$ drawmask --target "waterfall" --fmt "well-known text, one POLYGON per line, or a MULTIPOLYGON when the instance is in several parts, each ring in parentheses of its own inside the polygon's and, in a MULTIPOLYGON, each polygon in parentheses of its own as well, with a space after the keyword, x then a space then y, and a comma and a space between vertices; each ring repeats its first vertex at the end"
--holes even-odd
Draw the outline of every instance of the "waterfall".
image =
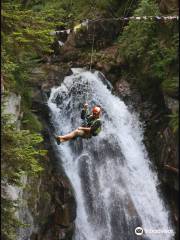
POLYGON ((133 240, 137 239, 160 240, 168 240, 173 239, 174 233, 169 218, 169 214, 157 189, 158 183, 157 175, 153 170, 147 152, 143 143, 143 129, 138 119, 137 114, 130 112, 124 102, 120 99, 112 94, 97 70, 93 73, 80 69, 74 69, 72 75, 65 78, 61 86, 52 88, 50 97, 48 103, 51 113, 51 119, 57 135, 66 134, 81 125, 81 121, 80 116, 82 105, 86 100, 89 104, 89 110, 96 104, 102 106, 102 119, 103 125, 101 133, 96 137, 89 139, 78 138, 75 140, 57 145, 53 140, 59 156, 59 162, 63 167, 73 186, 77 203, 77 215, 73 240, 133 240), (142 235, 135 234, 135 228, 142 227, 143 231, 142 235))

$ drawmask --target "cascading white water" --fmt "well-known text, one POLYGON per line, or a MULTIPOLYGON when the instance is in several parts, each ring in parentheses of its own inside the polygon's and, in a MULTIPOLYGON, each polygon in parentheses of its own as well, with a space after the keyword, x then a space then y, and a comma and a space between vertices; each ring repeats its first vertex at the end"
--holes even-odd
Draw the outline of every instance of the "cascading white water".
POLYGON ((66 77, 60 87, 52 88, 50 97, 48 103, 52 116, 52 122, 55 128, 56 134, 66 134, 81 125, 80 113, 82 105, 85 101, 89 101, 90 108, 95 104, 100 104, 103 110, 102 116, 103 130, 99 135, 90 139, 79 139, 64 143, 58 146, 55 142, 61 163, 64 167, 65 171, 71 182, 75 191, 77 206, 76 228, 73 240, 133 240, 137 239, 166 240, 173 239, 174 233, 169 222, 169 215, 157 190, 158 181, 156 175, 151 168, 147 153, 143 143, 143 132, 136 114, 130 112, 124 102, 117 97, 112 95, 110 91, 99 76, 98 72, 93 73, 81 70, 76 70, 73 75, 66 77), (139 226, 147 232, 140 236, 135 234, 135 228, 139 226), (156 233, 149 232, 156 229, 156 233))

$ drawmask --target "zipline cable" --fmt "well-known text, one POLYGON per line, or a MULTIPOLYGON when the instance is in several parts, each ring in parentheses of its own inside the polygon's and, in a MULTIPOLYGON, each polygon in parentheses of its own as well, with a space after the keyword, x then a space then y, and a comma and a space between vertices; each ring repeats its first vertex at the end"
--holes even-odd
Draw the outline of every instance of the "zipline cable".
MULTIPOLYGON (((128 9, 129 11, 134 0, 132 0, 130 3, 129 8, 127 3, 127 8, 125 9, 124 18, 125 18, 127 14, 127 17, 129 12, 128 9), (127 13, 126 15, 126 11, 127 9, 127 13)), ((122 25, 121 29, 122 28, 123 31, 123 28, 125 21, 123 21, 122 25)))
MULTIPOLYGON (((137 21, 142 20, 166 20, 164 21, 169 20, 177 20, 177 21, 179 20, 179 16, 177 15, 173 15, 175 16, 136 16, 126 17, 110 18, 100 18, 92 20, 90 20, 86 19, 86 22, 87 20, 89 24, 90 22, 107 21, 113 21, 111 20, 119 21, 119 20, 123 21, 136 20, 134 21, 139 20, 137 21)), ((73 29, 75 28, 71 29, 55 31, 50 32, 50 35, 54 35, 65 32, 68 34, 73 31, 70 30, 72 30, 76 31, 73 29)))

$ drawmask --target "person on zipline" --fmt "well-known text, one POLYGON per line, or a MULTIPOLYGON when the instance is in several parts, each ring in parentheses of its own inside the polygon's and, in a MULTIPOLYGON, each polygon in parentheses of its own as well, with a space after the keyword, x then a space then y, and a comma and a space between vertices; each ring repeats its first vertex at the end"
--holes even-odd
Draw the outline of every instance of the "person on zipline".
POLYGON ((78 137, 87 138, 91 138, 92 136, 96 136, 100 133, 102 124, 100 119, 101 109, 99 106, 94 106, 92 110, 92 114, 89 114, 88 111, 88 104, 86 103, 83 108, 81 114, 81 118, 83 121, 83 123, 81 127, 79 127, 70 133, 66 135, 61 136, 57 136, 55 137, 58 145, 63 142, 68 141, 74 139, 78 137))

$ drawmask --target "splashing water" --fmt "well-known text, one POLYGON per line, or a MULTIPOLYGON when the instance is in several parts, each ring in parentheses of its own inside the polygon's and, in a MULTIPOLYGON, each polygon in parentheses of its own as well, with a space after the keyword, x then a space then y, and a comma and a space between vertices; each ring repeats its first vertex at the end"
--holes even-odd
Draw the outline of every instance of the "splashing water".
POLYGON ((120 99, 112 95, 106 84, 104 84, 98 72, 93 73, 79 69, 74 70, 74 74, 65 78, 60 87, 52 88, 50 97, 48 103, 52 116, 52 122, 55 128, 56 134, 66 134, 81 125, 81 121, 80 116, 82 105, 85 101, 89 101, 90 108, 95 104, 101 105, 103 111, 102 115, 103 129, 99 135, 90 139, 78 139, 61 144, 60 146, 56 145, 60 160, 73 186, 77 203, 77 217, 75 223, 76 227, 73 240, 134 240, 138 239, 159 240, 168 240, 173 239, 174 233, 169 222, 169 215, 157 190, 158 180, 155 173, 152 171, 146 150, 143 144, 143 132, 136 114, 130 112, 124 102, 120 99), (141 235, 135 235, 135 227, 142 227, 145 232, 141 235), (157 233, 151 233, 154 229, 157 233))

